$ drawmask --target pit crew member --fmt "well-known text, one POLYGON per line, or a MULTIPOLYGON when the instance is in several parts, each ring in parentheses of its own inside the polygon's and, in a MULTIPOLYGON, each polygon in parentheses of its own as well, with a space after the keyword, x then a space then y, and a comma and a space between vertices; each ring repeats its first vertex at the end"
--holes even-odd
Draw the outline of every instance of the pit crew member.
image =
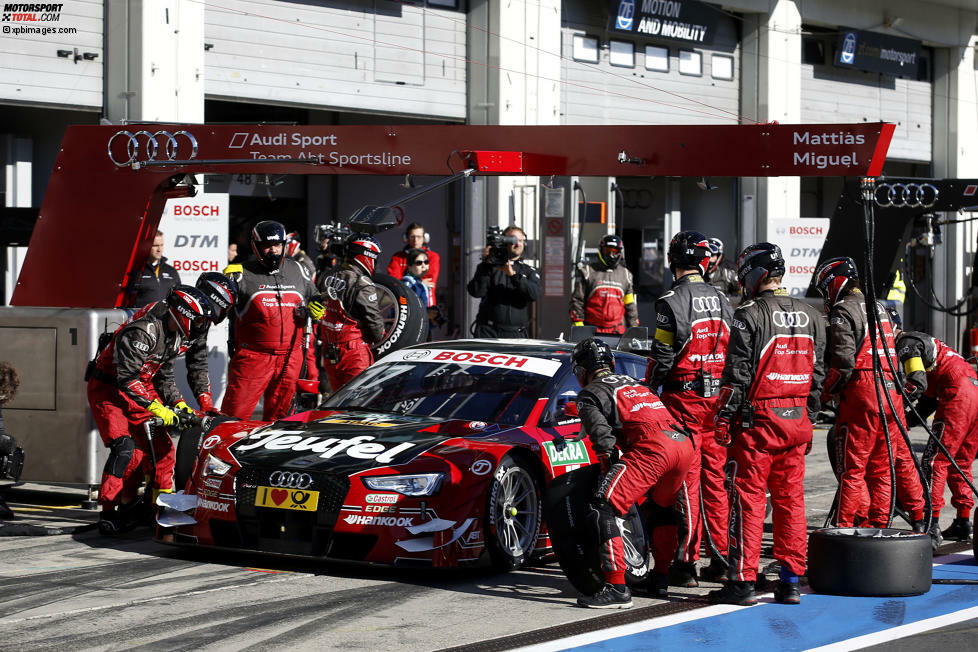
POLYGON ((695 456, 693 439, 676 421, 656 394, 638 381, 625 375, 616 375, 614 357, 608 345, 597 338, 590 338, 578 343, 572 352, 573 370, 583 389, 578 395, 577 404, 584 432, 588 433, 601 465, 603 476, 591 505, 591 518, 600 543, 602 568, 607 582, 598 594, 579 597, 578 604, 585 607, 607 609, 632 607, 631 593, 626 584, 623 544, 616 517, 622 517, 641 496, 648 495, 653 511, 650 526, 655 564, 654 585, 656 595, 664 595, 668 586, 667 570, 676 550, 676 522, 674 510, 681 487, 695 456))
POLYGON ((646 378, 649 386, 662 388, 662 401, 693 434, 697 452, 680 496, 679 508, 682 516, 676 562, 672 574, 673 586, 697 587, 696 562, 699 558, 701 535, 700 493, 702 480, 703 502, 707 507, 707 525, 716 551, 705 576, 720 577, 726 569, 728 505, 723 470, 728 451, 713 440, 712 414, 726 355, 732 310, 725 296, 704 281, 704 276, 711 254, 707 238, 699 232, 683 231, 674 236, 668 249, 668 263, 676 280, 671 289, 656 301, 657 322, 646 378))
POLYGON ((760 243, 747 247, 738 258, 738 275, 745 301, 736 310, 714 419, 716 443, 729 447, 732 464, 732 492, 728 558, 728 584, 708 596, 712 602, 745 605, 755 604, 754 586, 758 571, 768 491, 770 495, 774 528, 774 557, 781 562, 780 579, 774 595, 778 603, 799 604, 798 576, 805 574, 807 554, 807 526, 804 501, 805 454, 810 450, 813 433, 812 423, 819 410, 819 398, 824 378, 825 329, 822 316, 802 301, 794 299, 780 286, 786 267, 780 248, 770 243, 760 243))
POLYGON ((724 254, 724 243, 718 238, 712 237, 708 239, 711 251, 711 255, 706 277, 710 284, 726 295, 731 302, 741 297, 741 287, 738 280, 738 271, 736 265, 728 261, 724 254))
POLYGON ((284 255, 287 234, 282 224, 271 220, 259 222, 252 231, 251 242, 254 258, 240 264, 231 264, 223 271, 238 284, 239 298, 233 314, 234 350, 230 364, 227 389, 220 411, 242 419, 250 419, 260 397, 264 397, 262 420, 271 421, 287 416, 303 361, 302 330, 308 313, 315 320, 321 319, 323 307, 316 299, 316 290, 310 275, 302 264, 284 255))
POLYGON ((620 236, 609 234, 602 238, 598 251, 598 260, 579 267, 575 271, 574 287, 570 304, 570 316, 574 326, 595 325, 598 333, 623 335, 626 327, 639 326, 638 312, 634 294, 632 273, 623 265, 624 247, 620 236))

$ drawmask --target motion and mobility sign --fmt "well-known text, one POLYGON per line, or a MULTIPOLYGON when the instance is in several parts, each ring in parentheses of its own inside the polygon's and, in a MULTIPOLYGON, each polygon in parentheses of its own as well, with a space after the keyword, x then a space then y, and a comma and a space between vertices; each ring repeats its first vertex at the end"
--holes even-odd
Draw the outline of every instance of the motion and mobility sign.
POLYGON ((920 41, 865 31, 841 28, 834 59, 835 66, 910 78, 916 78, 919 70, 922 46, 920 41))
POLYGON ((663 39, 693 44, 706 45, 713 43, 717 25, 717 11, 699 0, 613 0, 610 4, 610 14, 608 32, 625 33, 635 37, 654 39, 663 39))

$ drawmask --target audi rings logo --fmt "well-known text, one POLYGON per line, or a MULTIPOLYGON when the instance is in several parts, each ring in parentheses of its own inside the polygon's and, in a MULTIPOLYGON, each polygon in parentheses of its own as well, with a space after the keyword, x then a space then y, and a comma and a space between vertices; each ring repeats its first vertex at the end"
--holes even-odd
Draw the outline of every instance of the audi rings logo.
POLYGON ((144 130, 132 132, 122 130, 117 132, 109 139, 107 149, 110 160, 118 167, 122 167, 155 161, 170 161, 195 159, 199 148, 196 138, 188 132, 183 130, 172 133, 165 131, 149 132, 144 130), (125 143, 125 153, 122 152, 122 143, 125 143))
POLYGON ((927 183, 920 184, 916 183, 886 183, 876 186, 874 192, 874 199, 877 205, 881 207, 908 208, 930 208, 935 205, 939 195, 939 191, 933 184, 927 183))
POLYGON ((776 311, 772 313, 772 318, 774 325, 778 327, 797 328, 803 328, 809 325, 810 319, 807 313, 801 311, 795 312, 790 312, 776 311))
POLYGON ((719 296, 710 296, 706 297, 693 297, 692 302, 692 307, 693 311, 698 313, 709 312, 721 312, 720 301, 719 296))
POLYGON ((279 471, 274 471, 270 477, 269 482, 272 486, 277 487, 295 489, 306 489, 312 486, 313 480, 311 476, 307 473, 303 473, 279 471))

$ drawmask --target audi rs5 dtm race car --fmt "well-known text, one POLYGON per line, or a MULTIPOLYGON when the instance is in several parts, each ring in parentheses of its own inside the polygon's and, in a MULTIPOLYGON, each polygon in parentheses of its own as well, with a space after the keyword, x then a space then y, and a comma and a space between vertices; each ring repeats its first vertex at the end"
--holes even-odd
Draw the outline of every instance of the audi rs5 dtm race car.
MULTIPOLYGON (((487 559, 500 569, 515 569, 532 556, 548 554, 551 545, 541 510, 542 490, 556 477, 597 461, 589 442, 563 439, 579 434, 579 420, 565 414, 565 406, 580 390, 570 366, 571 343, 528 340, 463 340, 418 345, 389 353, 317 408, 274 423, 227 420, 193 436, 182 435, 178 451, 177 486, 184 492, 161 496, 158 538, 171 543, 381 564, 451 567, 487 559)), ((630 353, 615 352, 618 372, 643 377, 646 360, 630 353)))

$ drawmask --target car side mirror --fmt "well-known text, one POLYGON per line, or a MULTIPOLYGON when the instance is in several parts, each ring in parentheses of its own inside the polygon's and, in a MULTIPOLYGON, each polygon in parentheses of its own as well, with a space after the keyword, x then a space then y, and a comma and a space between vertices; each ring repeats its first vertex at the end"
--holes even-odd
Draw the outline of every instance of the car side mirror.
POLYGON ((579 418, 579 414, 577 404, 575 401, 569 401, 563 405, 563 412, 565 416, 576 418, 579 418))

